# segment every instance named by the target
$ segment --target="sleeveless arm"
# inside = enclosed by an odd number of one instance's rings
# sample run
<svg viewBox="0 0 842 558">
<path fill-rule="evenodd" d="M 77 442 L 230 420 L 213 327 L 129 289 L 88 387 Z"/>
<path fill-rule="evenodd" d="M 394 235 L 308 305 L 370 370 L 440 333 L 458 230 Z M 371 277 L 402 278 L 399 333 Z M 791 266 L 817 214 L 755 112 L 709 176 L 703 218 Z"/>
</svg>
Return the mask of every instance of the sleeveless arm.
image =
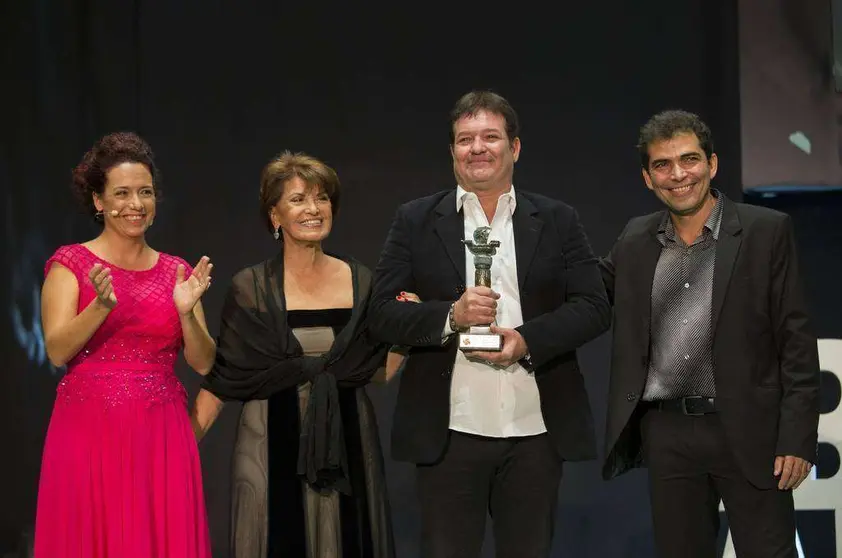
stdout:
<svg viewBox="0 0 842 558">
<path fill-rule="evenodd" d="M 64 247 L 47 261 L 45 281 L 42 290 L 41 304 L 42 326 L 44 332 L 46 351 L 50 362 L 57 367 L 63 366 L 73 358 L 86 344 L 105 320 L 111 311 L 95 297 L 80 313 L 78 309 L 81 277 L 88 281 L 87 275 L 80 269 L 84 261 L 73 257 L 72 248 Z"/>
</svg>

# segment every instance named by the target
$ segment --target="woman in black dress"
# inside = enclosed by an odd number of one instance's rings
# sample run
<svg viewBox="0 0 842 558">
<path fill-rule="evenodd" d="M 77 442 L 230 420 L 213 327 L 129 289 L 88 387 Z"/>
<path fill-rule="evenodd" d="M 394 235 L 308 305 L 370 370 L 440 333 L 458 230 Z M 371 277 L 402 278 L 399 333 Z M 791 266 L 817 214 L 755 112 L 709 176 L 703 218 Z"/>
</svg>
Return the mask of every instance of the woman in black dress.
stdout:
<svg viewBox="0 0 842 558">
<path fill-rule="evenodd" d="M 232 485 L 232 552 L 236 558 L 275 557 L 393 558 L 395 552 L 375 413 L 363 386 L 376 375 L 383 375 L 388 347 L 370 338 L 365 317 L 372 278 L 370 270 L 353 259 L 327 254 L 321 249 L 339 205 L 339 181 L 333 169 L 308 155 L 285 152 L 267 165 L 262 172 L 260 200 L 266 223 L 281 246 L 277 256 L 236 273 L 224 304 L 216 362 L 194 406 L 193 422 L 198 438 L 208 430 L 225 400 L 244 401 L 235 449 Z"/>
</svg>

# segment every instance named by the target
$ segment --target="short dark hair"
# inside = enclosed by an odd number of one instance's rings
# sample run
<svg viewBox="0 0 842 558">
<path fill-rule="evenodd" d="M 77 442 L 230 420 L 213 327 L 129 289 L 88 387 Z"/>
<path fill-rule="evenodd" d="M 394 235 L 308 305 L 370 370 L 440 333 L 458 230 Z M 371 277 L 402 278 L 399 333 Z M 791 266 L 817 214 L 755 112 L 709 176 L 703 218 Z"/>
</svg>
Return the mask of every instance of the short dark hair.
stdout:
<svg viewBox="0 0 842 558">
<path fill-rule="evenodd" d="M 485 111 L 503 116 L 506 123 L 506 133 L 510 143 L 519 136 L 520 131 L 517 113 L 505 98 L 491 91 L 485 90 L 475 90 L 464 95 L 457 101 L 450 114 L 450 143 L 453 144 L 455 140 L 454 129 L 455 123 L 462 118 L 468 116 L 475 117 L 479 111 Z"/>
<path fill-rule="evenodd" d="M 648 148 L 656 141 L 668 140 L 680 134 L 691 133 L 697 137 L 700 145 L 709 160 L 713 152 L 713 141 L 711 131 L 698 115 L 684 110 L 666 110 L 652 116 L 640 130 L 638 144 L 642 167 L 648 170 L 649 162 Z"/>
<path fill-rule="evenodd" d="M 302 179 L 308 185 L 322 187 L 330 200 L 332 213 L 335 217 L 339 212 L 340 190 L 340 182 L 335 171 L 323 162 L 302 152 L 293 153 L 289 151 L 284 151 L 269 162 L 264 168 L 261 174 L 260 185 L 260 210 L 262 219 L 271 233 L 275 230 L 271 221 L 270 212 L 280 199 L 287 182 L 296 176 Z"/>
<path fill-rule="evenodd" d="M 73 190 L 79 202 L 88 214 L 96 219 L 98 212 L 93 201 L 93 193 L 102 196 L 107 182 L 107 173 L 114 167 L 126 162 L 143 164 L 151 174 L 156 197 L 159 196 L 160 190 L 158 177 L 159 173 L 155 165 L 153 152 L 149 144 L 134 132 L 117 132 L 106 135 L 96 142 L 72 171 L 72 178 Z"/>
</svg>

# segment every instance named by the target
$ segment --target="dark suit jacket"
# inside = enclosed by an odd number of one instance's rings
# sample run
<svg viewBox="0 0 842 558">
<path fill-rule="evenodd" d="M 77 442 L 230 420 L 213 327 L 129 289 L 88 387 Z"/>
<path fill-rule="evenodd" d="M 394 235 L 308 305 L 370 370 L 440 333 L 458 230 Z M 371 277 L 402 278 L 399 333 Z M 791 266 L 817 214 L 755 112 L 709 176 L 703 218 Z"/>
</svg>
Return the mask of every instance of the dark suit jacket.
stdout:
<svg viewBox="0 0 842 558">
<path fill-rule="evenodd" d="M 791 220 L 787 215 L 770 209 L 732 202 L 726 198 L 716 249 L 712 305 L 713 353 L 717 397 L 716 404 L 732 451 L 744 475 L 759 488 L 772 488 L 777 482 L 772 473 L 776 455 L 793 455 L 815 462 L 819 408 L 819 371 L 816 340 L 810 331 L 802 295 Z M 642 464 L 638 403 L 647 377 L 650 343 L 651 288 L 661 246 L 655 236 L 664 211 L 632 219 L 600 266 L 607 291 L 614 306 L 614 326 L 606 440 L 606 457 L 602 475 L 608 479 Z"/>
<path fill-rule="evenodd" d="M 392 457 L 398 460 L 420 463 L 435 463 L 444 453 L 448 437 L 451 377 L 457 345 L 452 338 L 444 345 L 441 338 L 451 303 L 457 300 L 465 290 L 464 215 L 456 210 L 455 188 L 410 202 L 399 208 L 377 266 L 369 317 L 372 333 L 383 341 L 412 347 L 401 377 L 392 433 Z M 593 459 L 596 455 L 592 415 L 574 350 L 605 331 L 610 326 L 610 310 L 595 259 L 574 208 L 555 200 L 518 190 L 513 222 L 518 278 L 524 324 L 518 329 L 528 345 L 539 391 L 544 422 L 561 458 L 568 460 Z M 394 298 L 402 291 L 416 292 L 423 302 L 419 304 L 399 302 Z"/>
</svg>

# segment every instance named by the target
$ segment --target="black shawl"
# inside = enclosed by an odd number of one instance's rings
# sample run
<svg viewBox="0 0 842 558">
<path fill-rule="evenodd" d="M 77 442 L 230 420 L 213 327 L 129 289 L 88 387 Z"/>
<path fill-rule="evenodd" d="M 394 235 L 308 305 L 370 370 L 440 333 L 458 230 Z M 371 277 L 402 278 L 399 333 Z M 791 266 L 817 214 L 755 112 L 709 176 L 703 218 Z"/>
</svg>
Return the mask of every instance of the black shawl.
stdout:
<svg viewBox="0 0 842 558">
<path fill-rule="evenodd" d="M 311 391 L 302 423 L 298 459 L 298 474 L 315 487 L 325 489 L 333 488 L 349 494 L 350 487 L 337 388 L 364 386 L 380 367 L 384 366 L 388 346 L 377 342 L 371 337 L 366 321 L 372 278 L 370 270 L 355 260 L 343 258 L 351 267 L 353 284 L 353 310 L 349 322 L 339 334 L 328 352 L 319 357 L 305 356 L 300 344 L 287 324 L 283 280 L 283 253 L 276 257 L 241 271 L 233 279 L 223 307 L 215 364 L 202 386 L 224 400 L 239 400 L 266 399 L 275 393 L 311 381 Z"/>
</svg>

